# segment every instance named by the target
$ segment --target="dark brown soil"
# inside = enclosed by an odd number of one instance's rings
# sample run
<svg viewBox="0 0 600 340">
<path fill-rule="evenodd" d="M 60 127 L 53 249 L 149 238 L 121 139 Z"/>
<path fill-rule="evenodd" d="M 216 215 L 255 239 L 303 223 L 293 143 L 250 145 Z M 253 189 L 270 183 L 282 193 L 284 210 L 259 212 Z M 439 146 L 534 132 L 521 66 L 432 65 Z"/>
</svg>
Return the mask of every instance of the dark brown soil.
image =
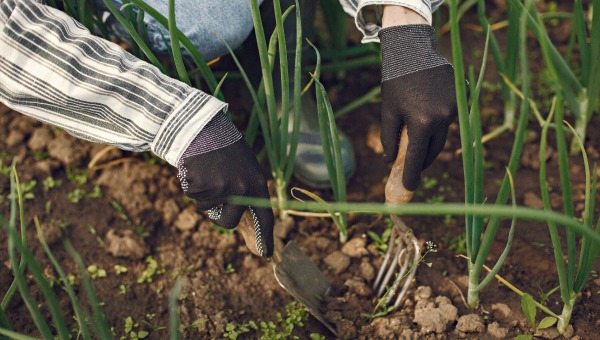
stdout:
<svg viewBox="0 0 600 340">
<path fill-rule="evenodd" d="M 179 303 L 180 323 L 185 326 L 184 338 L 222 338 L 227 324 L 243 324 L 252 321 L 275 321 L 293 299 L 276 283 L 269 263 L 249 253 L 239 233 L 224 233 L 213 227 L 203 213 L 196 213 L 192 202 L 185 199 L 179 188 L 175 169 L 149 155 L 112 150 L 96 163 L 110 165 L 98 170 L 83 171 L 103 146 L 79 141 L 56 129 L 50 129 L 0 105 L 0 152 L 5 165 L 17 156 L 20 182 L 38 181 L 32 192 L 36 198 L 26 201 L 26 219 L 30 247 L 48 274 L 56 275 L 39 244 L 33 223 L 34 215 L 49 228 L 61 225 L 86 264 L 106 270 L 108 276 L 95 279 L 94 284 L 105 314 L 117 337 L 124 335 L 125 319 L 130 316 L 139 325 L 135 330 L 149 330 L 149 339 L 167 338 L 169 293 L 178 277 L 185 278 Z M 492 329 L 504 328 L 508 337 L 533 332 L 520 308 L 520 297 L 502 284 L 494 281 L 482 292 L 480 308 L 468 310 L 460 296 L 466 292 L 466 260 L 457 256 L 456 247 L 464 229 L 464 218 L 404 217 L 420 241 L 434 241 L 439 251 L 426 256 L 431 266 L 421 265 L 408 299 L 400 311 L 378 318 L 369 325 L 363 313 L 372 313 L 377 301 L 370 293 L 371 273 L 383 261 L 366 232 L 380 233 L 386 228 L 385 216 L 350 215 L 349 239 L 358 244 L 359 254 L 340 269 L 324 262 L 328 255 L 342 250 L 336 227 L 327 219 L 294 217 L 293 227 L 284 236 L 284 241 L 295 241 L 323 271 L 334 287 L 326 315 L 336 324 L 341 338 L 490 338 Z M 500 273 L 509 282 L 538 299 L 540 291 L 546 292 L 559 285 L 550 240 L 546 225 L 519 220 L 512 249 Z M 348 188 L 349 200 L 357 202 L 384 202 L 384 180 L 390 170 L 379 155 L 366 145 L 371 126 L 379 124 L 379 103 L 371 103 L 340 120 L 341 127 L 353 140 L 359 167 Z M 415 201 L 463 202 L 462 161 L 455 153 L 460 144 L 456 122 L 451 128 L 448 143 L 439 158 L 423 175 L 430 179 L 437 179 L 437 184 L 426 189 L 423 184 L 415 196 Z M 444 333 L 428 333 L 413 322 L 416 300 L 438 301 L 445 296 L 458 310 L 458 316 L 477 314 L 485 327 L 484 331 L 467 334 L 460 332 L 453 321 Z M 574 335 L 584 339 L 596 338 L 600 314 L 600 281 L 594 272 L 576 304 L 572 319 Z M 539 198 L 539 182 L 536 162 L 539 126 L 531 120 L 531 135 L 515 183 L 519 204 L 535 207 Z M 348 73 L 341 84 L 333 78 L 325 78 L 335 108 L 341 107 L 353 97 L 369 90 L 378 84 L 377 67 Z M 507 133 L 486 145 L 486 195 L 492 203 L 510 154 L 512 135 Z M 21 333 L 39 335 L 24 304 L 17 294 L 7 310 L 11 324 Z M 502 118 L 502 108 L 498 92 L 485 94 L 483 105 L 487 132 Z M 78 270 L 56 236 L 51 248 L 67 273 L 76 275 L 76 292 L 85 300 Z M 6 233 L 0 231 L 0 291 L 4 292 L 13 279 L 8 257 Z M 591 163 L 600 161 L 600 122 L 595 116 L 588 130 L 587 148 Z M 582 209 L 583 168 L 579 157 L 572 157 L 572 177 L 578 214 Z M 463 36 L 468 60 L 478 66 L 475 50 L 483 47 L 482 33 L 466 31 Z M 293 333 L 303 339 L 315 333 L 333 337 L 316 319 L 310 318 Z M 492 266 L 504 246 L 510 221 L 502 223 L 487 264 Z M 77 203 L 70 202 L 67 195 L 78 188 L 91 193 L 98 184 L 103 197 L 82 199 Z M 551 154 L 549 163 L 554 202 L 560 207 L 555 154 Z M 0 214 L 8 216 L 8 180 L 0 176 Z M 158 271 L 149 282 L 137 283 L 147 266 L 146 255 L 158 262 Z M 561 308 L 560 294 L 554 293 L 545 304 L 557 313 Z M 50 176 L 63 183 L 45 192 L 41 183 Z M 67 175 L 72 172 L 87 174 L 87 183 L 78 184 Z M 65 312 L 71 316 L 66 294 L 55 286 Z M 414 290 L 421 286 L 431 287 L 432 295 L 426 299 Z M 236 93 L 242 85 L 238 83 L 228 83 L 224 93 Z M 32 142 L 34 134 L 47 136 L 46 143 L 39 145 Z M 242 103 L 231 103 L 235 113 L 247 113 Z M 134 251 L 119 253 L 119 242 L 129 242 L 123 247 Z M 443 50 L 448 50 L 449 36 L 441 38 Z M 252 331 L 239 337 L 256 338 L 261 334 Z M 127 273 L 116 274 L 115 265 L 126 267 Z M 33 295 L 42 302 L 40 292 L 32 287 Z M 319 191 L 325 198 L 332 195 L 327 191 Z M 58 141 L 61 147 L 52 147 L 52 141 Z M 227 60 L 218 67 L 229 68 Z M 548 332 L 544 336 L 552 339 L 555 335 Z"/>
</svg>

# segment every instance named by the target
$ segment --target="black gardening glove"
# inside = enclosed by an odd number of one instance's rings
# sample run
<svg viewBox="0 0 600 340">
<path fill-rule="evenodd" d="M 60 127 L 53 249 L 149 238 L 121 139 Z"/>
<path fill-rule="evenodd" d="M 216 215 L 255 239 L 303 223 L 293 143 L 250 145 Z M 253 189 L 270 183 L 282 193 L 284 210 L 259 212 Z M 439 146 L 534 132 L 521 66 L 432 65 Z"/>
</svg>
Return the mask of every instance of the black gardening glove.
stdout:
<svg viewBox="0 0 600 340">
<path fill-rule="evenodd" d="M 229 196 L 247 196 L 261 198 L 270 198 L 265 179 L 261 172 L 257 161 L 252 151 L 233 124 L 228 119 L 221 111 L 202 130 L 184 153 L 178 165 L 180 179 L 182 188 L 188 197 L 195 199 L 199 209 L 208 211 L 209 218 L 216 224 L 229 229 L 237 227 L 244 210 L 249 209 L 254 218 L 254 229 L 256 233 L 256 248 L 262 256 L 271 257 L 273 253 L 273 233 L 274 217 L 271 209 L 234 205 L 226 203 Z"/>
<path fill-rule="evenodd" d="M 422 170 L 429 166 L 443 149 L 450 124 L 457 113 L 453 66 L 437 51 L 434 29 L 428 25 L 401 25 L 381 29 L 379 34 L 382 52 L 382 126 L 381 139 L 384 149 L 384 160 L 389 163 L 394 162 L 397 155 L 400 135 L 403 125 L 407 125 L 409 141 L 403 176 L 403 185 L 412 192 L 418 187 Z"/>
</svg>

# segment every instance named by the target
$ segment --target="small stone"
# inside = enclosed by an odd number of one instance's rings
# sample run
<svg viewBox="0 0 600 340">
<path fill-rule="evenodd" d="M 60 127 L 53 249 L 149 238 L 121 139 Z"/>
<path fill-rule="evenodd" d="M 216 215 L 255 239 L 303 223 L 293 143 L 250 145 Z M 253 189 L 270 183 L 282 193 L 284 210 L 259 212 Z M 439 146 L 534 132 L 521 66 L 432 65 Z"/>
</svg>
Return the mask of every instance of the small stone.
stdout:
<svg viewBox="0 0 600 340">
<path fill-rule="evenodd" d="M 182 231 L 188 231 L 194 228 L 200 220 L 201 216 L 196 212 L 196 208 L 194 206 L 190 206 L 180 212 L 174 224 L 176 228 Z"/>
<path fill-rule="evenodd" d="M 28 147 L 34 151 L 40 152 L 44 150 L 52 139 L 53 137 L 52 131 L 48 126 L 44 126 L 34 130 L 28 142 Z"/>
<path fill-rule="evenodd" d="M 457 324 L 456 329 L 464 333 L 480 333 L 485 331 L 485 326 L 480 316 L 476 314 L 469 314 L 460 317 Z"/>
<path fill-rule="evenodd" d="M 501 327 L 498 322 L 494 322 L 489 325 L 488 326 L 487 331 L 489 335 L 495 338 L 501 339 L 505 339 L 507 337 L 508 333 L 508 329 Z"/>
<path fill-rule="evenodd" d="M 344 244 L 341 250 L 343 253 L 353 258 L 359 258 L 363 256 L 368 254 L 368 250 L 366 248 L 366 238 L 356 237 Z"/>
<path fill-rule="evenodd" d="M 147 252 L 145 245 L 142 239 L 138 237 L 130 230 L 122 230 L 117 232 L 111 228 L 107 233 L 105 242 L 106 246 L 106 251 L 110 254 L 116 257 L 122 257 L 135 259 L 137 260 L 142 259 Z"/>
<path fill-rule="evenodd" d="M 505 321 L 509 318 L 511 317 L 512 313 L 511 309 L 505 304 L 503 303 L 495 303 L 497 304 L 492 304 L 491 309 L 493 311 L 493 315 L 495 319 L 497 319 L 501 321 Z"/>
<path fill-rule="evenodd" d="M 8 135 L 5 142 L 7 147 L 13 147 L 18 145 L 22 143 L 24 139 L 24 135 L 21 131 L 17 130 L 11 130 Z"/>
<path fill-rule="evenodd" d="M 357 278 L 351 278 L 353 279 L 346 280 L 344 284 L 344 285 L 348 287 L 350 291 L 360 296 L 366 297 L 371 295 L 372 291 L 361 279 Z"/>
<path fill-rule="evenodd" d="M 359 272 L 360 270 L 360 276 L 367 282 L 368 282 L 372 281 L 375 277 L 375 270 L 373 266 L 368 262 L 367 261 L 363 261 L 360 265 Z"/>
<path fill-rule="evenodd" d="M 324 261 L 327 265 L 331 267 L 331 269 L 335 274 L 339 274 L 346 270 L 350 264 L 350 258 L 344 254 L 339 251 L 335 251 L 327 256 Z"/>
<path fill-rule="evenodd" d="M 294 220 L 291 216 L 287 216 L 283 221 L 279 220 L 276 220 L 274 227 L 274 235 L 279 238 L 282 239 L 286 239 L 290 231 L 294 229 L 295 225 L 295 221 Z"/>
<path fill-rule="evenodd" d="M 524 205 L 531 208 L 542 209 L 544 206 L 542 199 L 535 193 L 533 192 L 526 192 L 524 195 Z"/>
<path fill-rule="evenodd" d="M 418 286 L 414 294 L 414 297 L 415 301 L 423 300 L 427 300 L 431 297 L 432 293 L 432 291 L 431 287 L 427 286 Z"/>
</svg>

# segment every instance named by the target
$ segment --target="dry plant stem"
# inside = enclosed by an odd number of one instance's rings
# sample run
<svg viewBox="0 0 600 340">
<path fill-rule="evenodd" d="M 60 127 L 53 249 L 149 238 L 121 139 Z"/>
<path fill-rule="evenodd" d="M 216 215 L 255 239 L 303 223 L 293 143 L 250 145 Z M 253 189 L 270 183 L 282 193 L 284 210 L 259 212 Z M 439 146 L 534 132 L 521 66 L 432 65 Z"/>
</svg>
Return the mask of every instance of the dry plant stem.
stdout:
<svg viewBox="0 0 600 340">
<path fill-rule="evenodd" d="M 90 161 L 87 167 L 89 169 L 93 168 L 100 159 L 107 153 L 113 150 L 117 150 L 117 148 L 113 146 L 106 146 L 93 157 Z"/>
</svg>

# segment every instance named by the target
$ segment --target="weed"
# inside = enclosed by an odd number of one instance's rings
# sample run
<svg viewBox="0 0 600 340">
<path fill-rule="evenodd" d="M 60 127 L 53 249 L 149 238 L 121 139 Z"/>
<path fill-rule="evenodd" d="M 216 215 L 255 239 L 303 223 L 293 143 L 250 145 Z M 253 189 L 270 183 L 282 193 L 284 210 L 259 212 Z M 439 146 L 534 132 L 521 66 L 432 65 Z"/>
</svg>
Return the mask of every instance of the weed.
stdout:
<svg viewBox="0 0 600 340">
<path fill-rule="evenodd" d="M 231 263 L 228 263 L 225 268 L 225 274 L 231 274 L 235 272 L 235 269 Z"/>
<path fill-rule="evenodd" d="M 116 274 L 118 275 L 129 272 L 127 271 L 129 270 L 125 267 L 120 265 L 114 265 L 114 269 Z"/>
<path fill-rule="evenodd" d="M 466 238 L 465 234 L 461 234 L 454 237 L 452 237 L 452 233 L 448 232 L 442 237 L 442 240 L 446 246 L 447 249 L 452 250 L 458 254 L 465 254 L 467 250 L 466 243 Z"/>
<path fill-rule="evenodd" d="M 81 186 L 87 183 L 88 179 L 88 177 L 87 173 L 78 169 L 73 169 L 67 166 L 66 171 L 67 179 L 71 182 L 78 186 Z"/>
<path fill-rule="evenodd" d="M 247 333 L 253 330 L 261 333 L 260 339 L 289 339 L 296 327 L 303 327 L 306 320 L 308 320 L 308 313 L 301 304 L 294 301 L 285 306 L 285 318 L 281 313 L 277 312 L 277 318 L 276 322 L 272 321 L 251 321 L 241 324 L 237 324 L 230 323 L 226 325 L 226 330 L 223 336 L 229 339 L 236 339 L 242 334 Z"/>
<path fill-rule="evenodd" d="M 62 180 L 60 179 L 55 179 L 51 176 L 47 176 L 42 182 L 44 191 L 47 192 L 53 189 L 60 187 L 62 184 Z"/>
<path fill-rule="evenodd" d="M 148 256 L 145 262 L 148 264 L 146 269 L 143 271 L 141 275 L 137 280 L 138 283 L 149 283 L 153 281 L 153 277 L 156 275 L 160 275 L 164 273 L 165 272 L 164 265 L 159 266 L 156 260 L 154 260 L 152 256 Z"/>
<path fill-rule="evenodd" d="M 75 188 L 72 192 L 67 193 L 67 198 L 73 203 L 77 203 L 82 200 L 85 199 L 89 199 L 98 198 L 102 197 L 102 193 L 100 188 L 97 184 L 92 190 L 91 192 L 87 193 L 83 189 L 79 188 Z"/>
<path fill-rule="evenodd" d="M 434 188 L 438 185 L 438 181 L 437 178 L 433 177 L 422 176 L 422 181 L 423 189 L 426 190 L 430 190 Z"/>
<path fill-rule="evenodd" d="M 119 285 L 119 294 L 121 295 L 125 295 L 129 291 L 127 287 L 123 284 Z"/>
<path fill-rule="evenodd" d="M 94 264 L 87 266 L 87 270 L 90 275 L 90 276 L 92 279 L 103 278 L 107 276 L 107 274 L 106 270 L 103 269 Z"/>
<path fill-rule="evenodd" d="M 145 224 L 145 222 L 140 223 L 142 224 L 137 225 L 133 223 L 129 216 L 125 213 L 123 208 L 117 201 L 113 200 L 112 199 L 111 204 L 116 211 L 119 218 L 126 222 L 127 226 L 129 227 L 141 237 L 144 238 L 148 236 L 150 234 L 144 230 Z"/>
<path fill-rule="evenodd" d="M 143 330 L 135 330 L 139 327 L 139 323 L 133 321 L 132 317 L 128 316 L 124 321 L 125 322 L 124 331 L 128 336 L 129 337 L 122 336 L 121 339 L 124 340 L 129 339 L 134 340 L 147 338 L 150 332 Z"/>
</svg>

